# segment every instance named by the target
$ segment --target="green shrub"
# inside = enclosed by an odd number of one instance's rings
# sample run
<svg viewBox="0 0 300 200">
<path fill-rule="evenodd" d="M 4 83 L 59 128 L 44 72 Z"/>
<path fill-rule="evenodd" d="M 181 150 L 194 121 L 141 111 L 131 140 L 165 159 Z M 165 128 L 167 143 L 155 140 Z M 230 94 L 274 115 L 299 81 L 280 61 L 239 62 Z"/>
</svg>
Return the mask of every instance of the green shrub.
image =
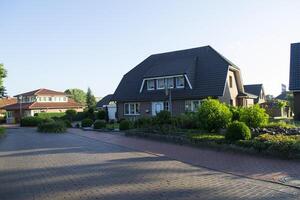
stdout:
<svg viewBox="0 0 300 200">
<path fill-rule="evenodd" d="M 5 128 L 4 127 L 0 127 L 0 137 L 4 135 L 5 135 Z"/>
<path fill-rule="evenodd" d="M 91 127 L 93 125 L 94 121 L 92 119 L 88 118 L 84 119 L 81 121 L 81 127 Z"/>
<path fill-rule="evenodd" d="M 58 120 L 61 121 L 64 123 L 65 123 L 66 127 L 68 128 L 72 128 L 72 124 L 70 120 L 67 119 L 63 120 Z"/>
<path fill-rule="evenodd" d="M 205 130 L 212 131 L 217 131 L 221 128 L 224 128 L 230 123 L 232 115 L 229 109 L 225 104 L 221 103 L 217 100 L 213 99 L 207 99 L 203 101 L 202 102 L 200 108 L 199 106 L 198 115 L 199 119 L 201 128 Z"/>
<path fill-rule="evenodd" d="M 42 119 L 51 118 L 61 118 L 65 116 L 65 113 L 63 112 L 50 113 L 44 112 L 40 112 L 42 113 L 36 113 L 36 116 L 42 118 Z"/>
<path fill-rule="evenodd" d="M 76 123 L 75 128 L 80 128 L 80 124 L 78 123 Z"/>
<path fill-rule="evenodd" d="M 86 118 L 87 118 L 87 116 L 86 112 L 77 112 L 76 116 L 74 117 L 73 121 L 81 121 Z"/>
<path fill-rule="evenodd" d="M 66 132 L 67 129 L 65 123 L 62 121 L 55 121 L 53 122 L 43 122 L 38 125 L 38 130 L 39 132 L 48 133 L 61 133 Z"/>
<path fill-rule="evenodd" d="M 225 136 L 226 140 L 232 141 L 241 140 L 247 140 L 251 139 L 251 134 L 250 130 L 246 124 L 242 122 L 235 121 L 230 124 L 229 125 L 226 131 Z"/>
<path fill-rule="evenodd" d="M 152 118 L 146 117 L 142 117 L 140 118 L 135 121 L 134 122 L 134 127 L 137 128 L 150 128 L 152 125 Z"/>
<path fill-rule="evenodd" d="M 221 144 L 219 143 L 224 143 L 225 139 L 223 135 L 215 134 L 188 134 L 188 138 L 192 141 L 191 142 L 196 144 L 200 142 L 213 142 L 217 143 Z"/>
<path fill-rule="evenodd" d="M 68 110 L 66 110 L 65 115 L 66 119 L 70 121 L 71 122 L 75 119 L 77 114 L 76 110 L 70 109 Z"/>
<path fill-rule="evenodd" d="M 229 108 L 232 114 L 232 121 L 240 121 L 240 116 L 242 108 L 240 107 L 233 106 L 229 106 Z"/>
<path fill-rule="evenodd" d="M 94 123 L 94 129 L 102 129 L 106 127 L 106 121 L 104 120 L 96 120 Z"/>
<path fill-rule="evenodd" d="M 170 124 L 172 123 L 172 119 L 171 114 L 169 111 L 162 110 L 164 111 L 161 111 L 158 113 L 156 115 L 153 119 L 153 123 L 159 125 L 166 124 Z"/>
<path fill-rule="evenodd" d="M 254 128 L 261 127 L 267 124 L 268 122 L 269 117 L 267 113 L 266 115 L 265 109 L 261 108 L 257 105 L 255 105 L 250 107 L 244 108 L 241 109 L 240 117 L 240 121 L 241 121 L 247 124 L 247 126 Z"/>
<path fill-rule="evenodd" d="M 196 129 L 200 127 L 200 126 L 197 114 L 195 113 L 184 113 L 186 114 L 182 114 L 176 118 L 177 122 L 177 126 L 180 128 L 185 129 Z"/>
<path fill-rule="evenodd" d="M 129 120 L 122 120 L 119 125 L 119 129 L 122 130 L 129 130 L 131 128 L 132 124 Z"/>
<path fill-rule="evenodd" d="M 42 123 L 44 119 L 43 119 L 40 117 L 23 117 L 20 122 L 20 126 L 23 127 L 30 127 L 37 126 L 41 123 Z"/>
<path fill-rule="evenodd" d="M 97 113 L 97 119 L 102 120 L 106 120 L 106 115 L 107 115 L 105 110 L 99 110 Z"/>
</svg>

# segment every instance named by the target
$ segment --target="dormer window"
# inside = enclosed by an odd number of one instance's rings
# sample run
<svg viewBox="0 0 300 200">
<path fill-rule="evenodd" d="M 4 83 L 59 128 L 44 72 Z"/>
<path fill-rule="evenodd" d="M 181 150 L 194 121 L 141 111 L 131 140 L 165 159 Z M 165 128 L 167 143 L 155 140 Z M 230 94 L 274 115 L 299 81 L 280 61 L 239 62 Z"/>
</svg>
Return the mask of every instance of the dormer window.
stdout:
<svg viewBox="0 0 300 200">
<path fill-rule="evenodd" d="M 164 80 L 166 80 L 167 89 L 168 88 L 174 88 L 174 82 L 173 78 L 168 78 Z"/>
<path fill-rule="evenodd" d="M 154 80 L 148 80 L 147 83 L 147 90 L 154 90 L 155 88 L 155 84 Z"/>
<path fill-rule="evenodd" d="M 159 79 L 157 79 L 157 89 L 164 89 L 165 87 L 165 82 L 163 78 Z"/>
<path fill-rule="evenodd" d="M 183 76 L 178 76 L 180 77 L 176 77 L 176 88 L 184 88 L 185 84 L 185 81 Z"/>
</svg>

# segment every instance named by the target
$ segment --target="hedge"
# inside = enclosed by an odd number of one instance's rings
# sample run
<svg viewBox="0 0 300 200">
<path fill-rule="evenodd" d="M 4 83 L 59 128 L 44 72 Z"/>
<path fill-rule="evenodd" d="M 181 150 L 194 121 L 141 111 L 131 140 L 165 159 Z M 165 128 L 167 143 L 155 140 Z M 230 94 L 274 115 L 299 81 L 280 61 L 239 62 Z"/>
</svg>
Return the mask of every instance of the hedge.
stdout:
<svg viewBox="0 0 300 200">
<path fill-rule="evenodd" d="M 37 117 L 44 118 L 42 119 L 49 118 L 61 118 L 65 116 L 66 114 L 64 112 L 50 113 L 44 112 L 40 112 L 42 113 L 37 113 Z"/>
<path fill-rule="evenodd" d="M 94 121 L 92 119 L 88 118 L 84 119 L 81 121 L 81 127 L 91 127 L 93 125 Z"/>
<path fill-rule="evenodd" d="M 62 133 L 66 132 L 67 128 L 64 122 L 62 121 L 54 121 L 52 122 L 43 122 L 38 125 L 38 130 L 39 132 L 48 133 Z"/>
<path fill-rule="evenodd" d="M 20 124 L 21 127 L 29 127 L 38 126 L 42 121 L 43 123 L 43 118 L 39 117 L 35 117 L 37 116 L 33 117 L 25 117 L 21 119 Z"/>
<path fill-rule="evenodd" d="M 0 127 L 0 137 L 4 135 L 5 135 L 5 128 L 4 127 Z"/>
<path fill-rule="evenodd" d="M 96 120 L 94 123 L 94 129 L 102 129 L 106 127 L 106 121 L 104 120 Z"/>
<path fill-rule="evenodd" d="M 226 132 L 225 136 L 226 140 L 234 141 L 241 140 L 247 140 L 251 139 L 251 134 L 250 130 L 246 124 L 242 122 L 234 121 L 228 127 L 226 131 Z"/>
</svg>

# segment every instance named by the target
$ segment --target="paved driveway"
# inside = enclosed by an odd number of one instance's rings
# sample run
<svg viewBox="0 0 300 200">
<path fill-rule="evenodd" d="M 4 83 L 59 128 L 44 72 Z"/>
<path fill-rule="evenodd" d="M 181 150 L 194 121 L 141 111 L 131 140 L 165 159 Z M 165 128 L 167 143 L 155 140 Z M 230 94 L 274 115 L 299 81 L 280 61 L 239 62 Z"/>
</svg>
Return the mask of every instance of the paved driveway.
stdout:
<svg viewBox="0 0 300 200">
<path fill-rule="evenodd" d="M 193 166 L 169 158 L 162 155 L 155 155 L 130 149 L 125 147 L 71 133 L 63 134 L 37 134 L 34 129 L 9 129 L 7 137 L 0 139 L 0 200 L 29 199 L 124 199 L 132 200 L 151 199 L 155 200 L 166 199 L 290 199 L 300 199 L 299 190 L 287 186 L 250 179 Z"/>
</svg>

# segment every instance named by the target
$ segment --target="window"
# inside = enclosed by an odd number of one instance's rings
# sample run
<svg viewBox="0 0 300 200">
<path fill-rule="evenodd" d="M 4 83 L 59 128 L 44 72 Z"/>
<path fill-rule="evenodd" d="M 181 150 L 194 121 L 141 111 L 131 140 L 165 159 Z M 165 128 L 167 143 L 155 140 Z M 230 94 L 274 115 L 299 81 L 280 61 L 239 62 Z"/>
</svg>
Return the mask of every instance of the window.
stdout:
<svg viewBox="0 0 300 200">
<path fill-rule="evenodd" d="M 124 114 L 127 115 L 139 115 L 140 113 L 140 104 L 138 103 L 125 103 L 124 106 Z"/>
<path fill-rule="evenodd" d="M 176 88 L 184 88 L 184 77 L 182 76 L 178 77 L 176 77 Z"/>
<path fill-rule="evenodd" d="M 155 85 L 154 80 L 148 80 L 147 83 L 147 90 L 154 90 L 155 89 Z"/>
<path fill-rule="evenodd" d="M 157 89 L 164 89 L 165 87 L 165 80 L 163 79 L 157 79 Z"/>
<path fill-rule="evenodd" d="M 164 103 L 164 110 L 169 111 L 169 103 L 170 102 L 166 101 Z"/>
<path fill-rule="evenodd" d="M 63 101 L 65 102 L 66 101 L 66 97 L 63 97 Z"/>
<path fill-rule="evenodd" d="M 233 87 L 232 76 L 229 76 L 229 85 L 231 89 Z"/>
<path fill-rule="evenodd" d="M 43 97 L 43 101 L 46 102 L 46 97 Z"/>
<path fill-rule="evenodd" d="M 173 78 L 166 78 L 166 82 L 167 88 L 174 88 L 174 82 Z"/>
<path fill-rule="evenodd" d="M 188 100 L 186 101 L 185 102 L 185 110 L 188 112 L 193 112 L 197 111 L 197 110 L 199 107 L 201 103 L 201 101 L 199 100 Z"/>
<path fill-rule="evenodd" d="M 230 99 L 230 105 L 233 105 L 233 99 Z"/>
<path fill-rule="evenodd" d="M 48 97 L 48 101 L 52 101 L 52 97 Z"/>
</svg>

